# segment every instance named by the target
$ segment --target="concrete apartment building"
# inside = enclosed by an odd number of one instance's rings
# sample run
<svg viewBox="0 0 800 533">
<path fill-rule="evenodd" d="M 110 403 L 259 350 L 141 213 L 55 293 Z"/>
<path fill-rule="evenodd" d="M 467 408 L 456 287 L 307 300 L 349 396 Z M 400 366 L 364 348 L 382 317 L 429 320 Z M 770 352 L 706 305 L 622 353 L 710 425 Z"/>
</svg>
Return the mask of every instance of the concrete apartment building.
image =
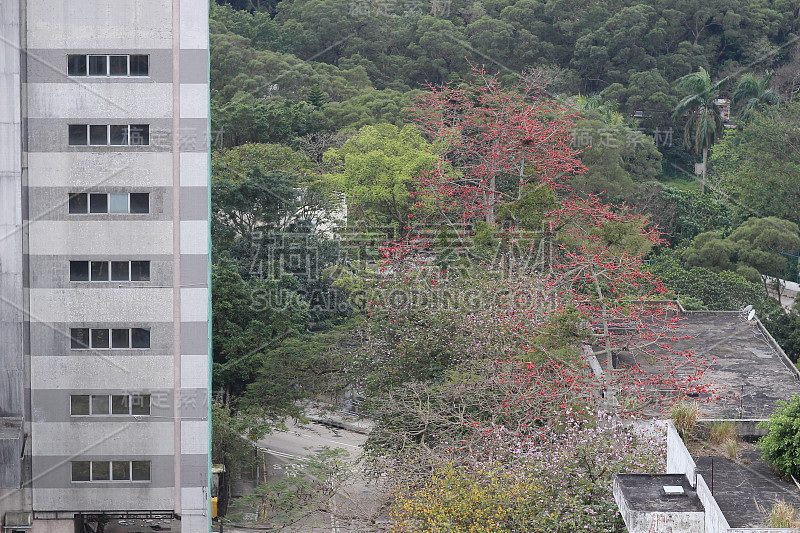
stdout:
<svg viewBox="0 0 800 533">
<path fill-rule="evenodd" d="M 4 531 L 63 533 L 94 530 L 107 519 L 106 532 L 145 517 L 185 532 L 209 531 L 209 216 L 208 5 L 206 0 L 1 0 L 0 5 L 0 523 Z"/>
</svg>

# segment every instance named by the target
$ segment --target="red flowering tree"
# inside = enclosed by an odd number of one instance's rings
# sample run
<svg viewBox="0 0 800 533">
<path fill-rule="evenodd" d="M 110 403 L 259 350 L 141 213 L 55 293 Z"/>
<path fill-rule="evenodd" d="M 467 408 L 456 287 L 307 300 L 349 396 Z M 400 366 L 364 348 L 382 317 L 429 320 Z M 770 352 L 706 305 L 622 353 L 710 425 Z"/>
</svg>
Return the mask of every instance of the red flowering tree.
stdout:
<svg viewBox="0 0 800 533">
<path fill-rule="evenodd" d="M 571 143 L 570 133 L 575 117 L 568 109 L 545 95 L 543 84 L 537 76 L 522 76 L 517 87 L 511 90 L 502 87 L 495 76 L 488 75 L 485 70 L 473 67 L 473 77 L 465 83 L 430 87 L 411 111 L 411 117 L 424 134 L 435 140 L 445 163 L 419 178 L 419 206 L 435 207 L 434 211 L 451 222 L 463 223 L 483 219 L 491 227 L 496 226 L 498 208 L 504 204 L 520 200 L 526 187 L 532 184 L 557 188 L 583 168 Z"/>
<path fill-rule="evenodd" d="M 703 376 L 711 361 L 691 353 L 673 350 L 670 343 L 685 337 L 680 331 L 681 319 L 675 305 L 665 301 L 666 288 L 644 266 L 643 257 L 652 247 L 663 243 L 659 232 L 643 217 L 627 206 L 612 206 L 591 195 L 587 197 L 574 196 L 563 200 L 558 208 L 550 213 L 552 236 L 557 242 L 546 290 L 558 293 L 561 305 L 577 310 L 589 328 L 588 344 L 596 347 L 591 356 L 606 361 L 602 373 L 608 408 L 620 408 L 614 397 L 620 393 L 628 410 L 637 410 L 652 406 L 660 409 L 682 398 L 699 397 L 709 401 L 717 397 L 717 390 Z"/>
</svg>

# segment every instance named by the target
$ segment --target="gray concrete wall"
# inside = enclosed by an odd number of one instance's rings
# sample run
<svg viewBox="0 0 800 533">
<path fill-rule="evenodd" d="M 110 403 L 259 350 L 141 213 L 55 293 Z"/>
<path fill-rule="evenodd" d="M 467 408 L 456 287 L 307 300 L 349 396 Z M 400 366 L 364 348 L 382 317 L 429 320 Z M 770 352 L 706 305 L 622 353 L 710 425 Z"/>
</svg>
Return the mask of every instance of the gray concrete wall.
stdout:
<svg viewBox="0 0 800 533">
<path fill-rule="evenodd" d="M 0 455 L 0 489 L 18 489 L 22 483 L 21 446 L 24 428 L 22 421 L 24 413 L 23 310 L 22 211 L 21 54 L 21 19 L 18 2 L 1 2 L 0 7 L 0 429 Z"/>
</svg>

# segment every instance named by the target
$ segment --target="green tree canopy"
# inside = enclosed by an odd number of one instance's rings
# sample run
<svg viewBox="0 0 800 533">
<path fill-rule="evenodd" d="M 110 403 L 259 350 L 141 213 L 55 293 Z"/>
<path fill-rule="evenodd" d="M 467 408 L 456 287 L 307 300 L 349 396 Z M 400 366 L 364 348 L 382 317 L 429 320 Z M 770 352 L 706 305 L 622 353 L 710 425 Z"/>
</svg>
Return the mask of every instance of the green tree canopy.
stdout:
<svg viewBox="0 0 800 533">
<path fill-rule="evenodd" d="M 722 194 L 734 198 L 741 211 L 750 216 L 774 216 L 800 224 L 800 101 L 761 113 L 757 112 L 736 132 L 728 132 L 712 153 L 710 170 L 713 181 Z"/>
<path fill-rule="evenodd" d="M 358 134 L 347 141 L 341 148 L 329 150 L 324 156 L 324 161 L 336 169 L 326 177 L 331 187 L 346 194 L 350 217 L 374 224 L 395 224 L 402 228 L 408 227 L 413 204 L 417 201 L 412 195 L 415 183 L 413 178 L 431 170 L 438 161 L 432 145 L 423 138 L 415 126 L 407 125 L 402 128 L 389 124 L 362 127 Z"/>
</svg>

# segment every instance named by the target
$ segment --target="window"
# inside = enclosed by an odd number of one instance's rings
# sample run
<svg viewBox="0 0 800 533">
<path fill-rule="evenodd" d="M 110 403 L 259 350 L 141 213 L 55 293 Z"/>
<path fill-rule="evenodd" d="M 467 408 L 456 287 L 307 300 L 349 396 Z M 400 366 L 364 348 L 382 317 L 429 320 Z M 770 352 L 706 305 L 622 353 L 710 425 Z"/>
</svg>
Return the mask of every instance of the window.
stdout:
<svg viewBox="0 0 800 533">
<path fill-rule="evenodd" d="M 73 146 L 105 146 L 109 145 L 116 146 L 149 146 L 149 124 L 120 125 L 70 124 L 68 128 L 68 145 Z"/>
<path fill-rule="evenodd" d="M 130 462 L 126 461 L 112 461 L 112 479 L 116 481 L 119 480 L 130 480 Z"/>
<path fill-rule="evenodd" d="M 77 349 L 81 350 L 92 349 L 123 349 L 127 348 L 140 349 L 150 349 L 150 330 L 143 328 L 129 328 L 119 329 L 97 328 L 71 328 L 71 349 Z"/>
<path fill-rule="evenodd" d="M 70 261 L 70 281 L 79 281 L 83 282 L 88 281 L 98 282 L 115 281 L 150 281 L 150 261 L 138 261 Z"/>
<path fill-rule="evenodd" d="M 109 141 L 111 145 L 128 145 L 128 125 L 110 125 L 110 136 Z"/>
<path fill-rule="evenodd" d="M 91 463 L 90 461 L 72 461 L 72 481 L 90 481 Z"/>
<path fill-rule="evenodd" d="M 110 462 L 102 461 L 92 461 L 91 469 L 92 471 L 92 480 L 96 480 L 105 481 L 110 480 Z"/>
<path fill-rule="evenodd" d="M 115 214 L 149 214 L 149 193 L 69 193 L 69 214 L 104 214 L 108 213 Z"/>
<path fill-rule="evenodd" d="M 150 332 L 148 329 L 138 328 L 131 328 L 131 348 L 137 348 L 142 349 L 150 347 Z"/>
<path fill-rule="evenodd" d="M 129 55 L 130 61 L 130 76 L 149 76 L 149 56 L 145 55 Z"/>
<path fill-rule="evenodd" d="M 129 414 L 130 404 L 129 400 L 127 395 L 112 395 L 112 404 L 111 402 L 112 414 L 116 415 L 125 414 L 125 415 Z"/>
<path fill-rule="evenodd" d="M 90 281 L 89 270 L 89 261 L 70 261 L 70 281 Z"/>
<path fill-rule="evenodd" d="M 109 330 L 105 329 L 90 329 L 91 335 L 91 347 L 98 349 L 106 349 L 110 348 L 110 343 Z"/>
<path fill-rule="evenodd" d="M 109 415 L 109 399 L 108 395 L 91 395 L 91 414 L 96 415 Z"/>
<path fill-rule="evenodd" d="M 91 281 L 109 281 L 108 262 L 102 261 L 91 261 Z"/>
<path fill-rule="evenodd" d="M 149 125 L 145 124 L 138 124 L 134 125 L 130 125 L 130 145 L 149 145 Z"/>
<path fill-rule="evenodd" d="M 132 481 L 150 481 L 150 461 L 131 461 Z"/>
<path fill-rule="evenodd" d="M 124 76 L 128 75 L 128 56 L 120 55 L 114 56 L 109 56 L 109 76 Z"/>
<path fill-rule="evenodd" d="M 70 415 L 75 416 L 97 416 L 124 415 L 149 416 L 151 411 L 151 394 L 112 395 L 103 394 L 99 395 L 70 395 Z"/>
<path fill-rule="evenodd" d="M 89 76 L 105 76 L 108 74 L 107 67 L 107 56 L 94 55 L 90 55 L 88 58 L 88 64 Z"/>
<path fill-rule="evenodd" d="M 68 57 L 68 76 L 87 76 L 87 55 L 79 55 L 70 54 Z"/>
<path fill-rule="evenodd" d="M 108 55 L 86 54 L 67 54 L 67 72 L 69 76 L 119 77 L 134 76 L 149 76 L 149 55 Z"/>
<path fill-rule="evenodd" d="M 149 213 L 149 193 L 130 193 L 130 213 L 137 214 Z"/>
<path fill-rule="evenodd" d="M 131 415 L 150 415 L 150 409 L 151 403 L 150 394 L 144 395 L 130 395 Z"/>
<path fill-rule="evenodd" d="M 68 142 L 70 146 L 84 146 L 88 144 L 87 135 L 87 125 L 81 124 L 77 125 L 68 125 L 68 134 L 69 138 Z"/>
<path fill-rule="evenodd" d="M 71 328 L 71 349 L 89 349 L 89 328 Z"/>
<path fill-rule="evenodd" d="M 72 482 L 101 481 L 150 481 L 150 461 L 144 461 L 138 460 L 130 461 L 124 460 L 122 461 L 117 460 L 113 461 L 72 461 Z"/>
<path fill-rule="evenodd" d="M 69 214 L 83 214 L 88 213 L 88 195 L 85 193 L 69 193 Z"/>
<path fill-rule="evenodd" d="M 108 145 L 108 125 L 89 125 L 89 145 Z"/>
<path fill-rule="evenodd" d="M 112 348 L 124 349 L 130 347 L 130 329 L 112 329 Z"/>
<path fill-rule="evenodd" d="M 150 281 L 150 261 L 130 261 L 130 271 L 131 275 L 130 280 L 133 281 Z"/>
<path fill-rule="evenodd" d="M 90 415 L 90 404 L 88 395 L 72 395 L 70 404 L 71 408 L 71 415 Z"/>
</svg>

